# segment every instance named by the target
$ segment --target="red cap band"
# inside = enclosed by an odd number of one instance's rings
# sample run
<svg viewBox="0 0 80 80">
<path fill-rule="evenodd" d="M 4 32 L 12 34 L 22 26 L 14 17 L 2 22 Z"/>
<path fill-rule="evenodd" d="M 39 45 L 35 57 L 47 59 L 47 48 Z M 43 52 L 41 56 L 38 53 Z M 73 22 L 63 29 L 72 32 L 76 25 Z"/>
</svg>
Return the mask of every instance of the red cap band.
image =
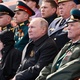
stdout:
<svg viewBox="0 0 80 80">
<path fill-rule="evenodd" d="M 16 7 L 25 11 L 26 11 L 31 17 L 32 13 L 29 9 L 22 6 L 18 6 Z"/>
</svg>

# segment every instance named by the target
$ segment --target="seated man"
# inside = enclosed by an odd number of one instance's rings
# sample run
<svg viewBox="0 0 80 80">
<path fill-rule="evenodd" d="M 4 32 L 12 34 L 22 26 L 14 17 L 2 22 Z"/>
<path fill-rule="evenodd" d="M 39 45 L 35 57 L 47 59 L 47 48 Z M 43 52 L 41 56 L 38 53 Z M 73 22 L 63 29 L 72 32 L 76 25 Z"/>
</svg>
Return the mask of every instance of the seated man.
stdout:
<svg viewBox="0 0 80 80">
<path fill-rule="evenodd" d="M 48 35 L 54 39 L 57 45 L 59 50 L 61 50 L 62 47 L 70 40 L 67 36 L 67 28 L 66 23 L 69 19 L 70 17 L 70 13 L 71 9 L 76 8 L 77 7 L 74 1 L 72 0 L 58 0 L 58 9 L 60 17 L 59 17 L 52 21 L 50 25 L 49 26 L 48 31 Z"/>
<path fill-rule="evenodd" d="M 35 79 L 38 80 L 73 80 L 78 77 L 80 77 L 80 10 L 76 9 L 73 9 L 71 12 L 72 17 L 70 19 L 68 22 L 68 38 L 72 39 L 67 43 L 65 45 L 58 54 L 55 58 L 53 62 L 53 63 L 48 66 L 44 67 L 40 73 L 40 75 Z"/>
<path fill-rule="evenodd" d="M 45 66 L 46 66 L 50 63 L 52 63 L 52 61 L 57 53 L 57 48 L 55 43 L 53 39 L 49 37 L 48 36 L 47 32 L 48 28 L 48 23 L 45 19 L 41 18 L 36 18 L 32 19 L 32 20 L 29 25 L 28 34 L 29 34 L 29 38 L 32 39 L 30 43 L 29 41 L 29 44 L 26 46 L 24 51 L 22 52 L 24 52 L 22 56 L 23 60 L 22 63 L 19 68 L 16 75 L 15 76 L 13 80 L 35 80 L 35 79 L 39 74 L 40 70 Z"/>
<path fill-rule="evenodd" d="M 35 14 L 35 12 L 23 2 L 21 1 L 17 1 L 18 4 L 16 6 L 14 18 L 14 20 L 17 24 L 17 25 L 14 31 L 15 33 L 14 37 L 15 41 L 15 48 L 21 51 L 23 51 L 23 50 L 25 46 L 28 42 L 29 41 L 28 32 L 28 31 L 29 17 Z"/>
<path fill-rule="evenodd" d="M 14 28 L 12 28 L 11 23 L 10 25 L 12 17 L 14 16 L 14 12 L 6 5 L 2 4 L 0 4 L 0 80 L 10 80 L 15 75 L 17 70 L 19 66 L 21 61 L 22 53 L 16 49 L 14 47 L 14 42 L 15 44 L 14 37 L 14 33 L 11 31 L 14 31 Z"/>
<path fill-rule="evenodd" d="M 56 15 L 58 5 L 57 5 L 55 1 L 51 0 L 43 0 L 41 6 L 40 10 L 41 8 L 41 15 L 44 19 L 48 21 L 49 25 L 50 25 L 52 21 L 56 18 L 57 18 L 57 13 Z"/>
<path fill-rule="evenodd" d="M 15 75 L 17 70 L 19 66 L 21 61 L 22 53 L 18 50 L 14 48 L 14 42 L 15 44 L 14 37 L 14 33 L 11 31 L 5 31 L 1 33 L 0 36 L 0 56 L 1 54 L 0 59 L 0 80 L 9 80 L 15 76 L 13 75 Z"/>
</svg>

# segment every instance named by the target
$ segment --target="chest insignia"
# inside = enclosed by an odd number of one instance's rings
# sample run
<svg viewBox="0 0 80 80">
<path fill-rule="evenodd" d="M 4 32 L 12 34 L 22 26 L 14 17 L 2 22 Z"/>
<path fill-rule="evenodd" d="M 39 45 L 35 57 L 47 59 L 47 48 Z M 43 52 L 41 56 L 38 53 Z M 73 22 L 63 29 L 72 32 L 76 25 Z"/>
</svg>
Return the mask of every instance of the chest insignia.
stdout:
<svg viewBox="0 0 80 80">
<path fill-rule="evenodd" d="M 30 57 L 33 57 L 34 55 L 34 51 L 32 50 L 30 54 Z"/>
</svg>

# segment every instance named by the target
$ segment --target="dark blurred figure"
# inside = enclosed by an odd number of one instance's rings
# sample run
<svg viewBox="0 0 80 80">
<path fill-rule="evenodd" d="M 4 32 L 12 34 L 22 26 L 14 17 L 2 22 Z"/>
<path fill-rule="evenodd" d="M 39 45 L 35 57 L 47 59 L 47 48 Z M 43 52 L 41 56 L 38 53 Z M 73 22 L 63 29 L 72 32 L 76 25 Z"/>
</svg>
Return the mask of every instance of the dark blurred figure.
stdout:
<svg viewBox="0 0 80 80">
<path fill-rule="evenodd" d="M 20 65 L 21 59 L 21 52 L 14 48 L 14 42 L 15 44 L 14 37 L 14 32 L 13 34 L 14 28 L 12 28 L 11 23 L 10 25 L 12 17 L 14 16 L 14 12 L 5 5 L 4 4 L 0 4 L 0 66 L 1 68 L 0 69 L 2 70 L 2 74 L 1 71 L 0 72 L 1 73 L 0 76 L 0 80 L 8 80 L 12 78 L 13 78 L 13 77 L 15 74 L 19 65 Z"/>
<path fill-rule="evenodd" d="M 0 76 L 0 80 L 9 80 L 14 77 L 15 74 L 20 64 L 21 60 L 21 55 L 22 57 L 21 52 L 14 48 L 14 42 L 15 44 L 14 37 L 14 33 L 11 31 L 5 31 L 1 33 L 0 36 L 0 50 L 2 58 L 1 56 L 0 61 L 0 69 L 3 71 L 1 75 Z"/>
</svg>

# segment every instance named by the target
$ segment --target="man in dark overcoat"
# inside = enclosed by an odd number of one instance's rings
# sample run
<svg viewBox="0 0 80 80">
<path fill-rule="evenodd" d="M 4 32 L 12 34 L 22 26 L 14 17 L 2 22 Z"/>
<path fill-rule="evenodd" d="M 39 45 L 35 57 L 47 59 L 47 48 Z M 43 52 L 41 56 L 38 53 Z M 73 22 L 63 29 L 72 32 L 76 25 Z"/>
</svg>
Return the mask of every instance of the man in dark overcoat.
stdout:
<svg viewBox="0 0 80 80">
<path fill-rule="evenodd" d="M 33 40 L 27 44 L 29 45 L 26 45 L 25 50 L 23 52 L 22 59 L 23 57 L 22 62 L 22 63 L 19 68 L 17 73 L 13 79 L 11 80 L 35 80 L 35 79 L 38 75 L 41 69 L 45 66 L 52 62 L 52 61 L 57 53 L 57 48 L 55 43 L 53 39 L 49 37 L 48 37 L 47 33 L 48 27 L 48 23 L 45 19 L 41 18 L 36 18 L 32 19 L 32 20 L 29 25 L 28 34 L 29 32 L 29 38 Z"/>
</svg>

